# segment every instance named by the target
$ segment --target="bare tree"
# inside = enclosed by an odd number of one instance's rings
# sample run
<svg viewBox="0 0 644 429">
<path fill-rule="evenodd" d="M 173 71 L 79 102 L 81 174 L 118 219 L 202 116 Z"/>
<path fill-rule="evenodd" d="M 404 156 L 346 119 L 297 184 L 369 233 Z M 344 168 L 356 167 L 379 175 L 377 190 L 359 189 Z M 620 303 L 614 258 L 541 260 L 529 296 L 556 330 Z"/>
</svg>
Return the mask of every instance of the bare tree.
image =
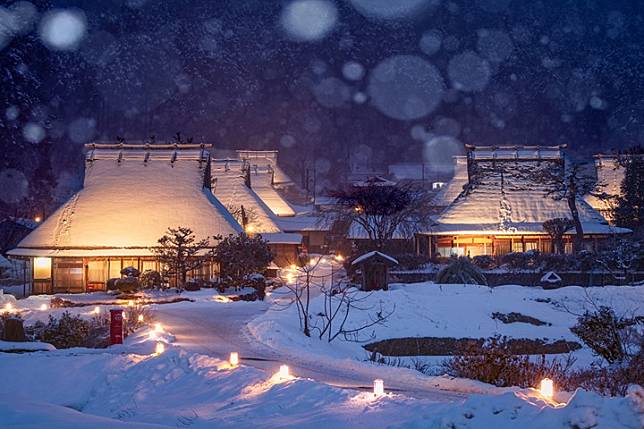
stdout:
<svg viewBox="0 0 644 429">
<path fill-rule="evenodd" d="M 574 223 L 570 219 L 564 218 L 554 218 L 546 221 L 542 224 L 543 228 L 549 235 L 551 239 L 551 249 L 553 253 L 561 254 L 564 253 L 563 235 L 574 227 Z"/>
<path fill-rule="evenodd" d="M 373 331 L 366 337 L 361 335 L 374 326 L 384 324 L 390 316 L 394 313 L 395 305 L 390 309 L 385 309 L 381 300 L 377 308 L 373 305 L 366 305 L 371 294 L 365 294 L 346 282 L 341 282 L 337 284 L 333 284 L 329 287 L 323 287 L 321 291 L 324 297 L 324 311 L 318 314 L 317 324 L 312 328 L 318 331 L 320 340 L 326 336 L 328 343 L 341 336 L 347 341 L 360 342 L 371 340 L 375 337 Z M 347 327 L 350 315 L 357 311 L 368 312 L 369 321 L 358 326 Z"/>
<path fill-rule="evenodd" d="M 359 225 L 366 233 L 374 248 L 382 249 L 388 241 L 397 236 L 409 238 L 420 228 L 429 226 L 430 222 L 431 205 L 429 196 L 423 189 L 410 184 L 383 185 L 376 182 L 367 182 L 365 186 L 352 186 L 331 192 L 330 196 L 336 199 L 337 204 L 324 212 L 323 217 L 330 222 L 339 222 L 349 227 L 353 224 Z"/>
<path fill-rule="evenodd" d="M 361 292 L 343 280 L 334 284 L 332 275 L 330 285 L 326 285 L 330 275 L 317 273 L 321 258 L 309 258 L 302 255 L 298 261 L 298 265 L 292 267 L 286 277 L 286 286 L 291 291 L 293 302 L 297 306 L 300 323 L 304 335 L 311 337 L 313 332 L 317 332 L 319 339 L 326 338 L 329 343 L 341 336 L 346 340 L 360 342 L 373 338 L 373 333 L 366 338 L 360 335 L 375 325 L 384 324 L 394 311 L 395 307 L 389 310 L 384 309 L 381 302 L 378 309 L 367 305 L 368 299 L 371 294 Z M 358 326 L 346 327 L 351 315 L 357 311 L 369 311 L 369 321 Z M 324 299 L 323 310 L 311 315 L 311 308 L 312 288 L 319 290 Z"/>
</svg>

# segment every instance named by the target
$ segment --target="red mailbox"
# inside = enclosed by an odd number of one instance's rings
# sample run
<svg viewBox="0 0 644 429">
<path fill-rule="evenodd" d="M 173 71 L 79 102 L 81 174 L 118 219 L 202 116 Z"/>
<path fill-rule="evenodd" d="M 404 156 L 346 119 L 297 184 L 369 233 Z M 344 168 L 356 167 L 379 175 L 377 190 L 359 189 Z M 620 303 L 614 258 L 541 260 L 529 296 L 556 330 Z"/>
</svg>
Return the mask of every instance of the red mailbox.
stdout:
<svg viewBox="0 0 644 429">
<path fill-rule="evenodd" d="M 123 310 L 119 309 L 111 309 L 110 312 L 110 345 L 118 344 L 122 344 L 124 336 L 124 331 Z"/>
</svg>

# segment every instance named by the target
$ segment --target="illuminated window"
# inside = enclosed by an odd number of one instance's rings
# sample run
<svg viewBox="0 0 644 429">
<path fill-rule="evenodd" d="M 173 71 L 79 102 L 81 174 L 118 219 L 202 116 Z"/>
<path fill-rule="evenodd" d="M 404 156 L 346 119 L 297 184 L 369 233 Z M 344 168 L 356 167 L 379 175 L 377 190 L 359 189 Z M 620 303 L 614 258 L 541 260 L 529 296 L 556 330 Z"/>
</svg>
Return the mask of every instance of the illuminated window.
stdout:
<svg viewBox="0 0 644 429">
<path fill-rule="evenodd" d="M 107 281 L 108 271 L 108 260 L 90 260 L 87 264 L 87 279 L 88 283 L 103 283 Z"/>
<path fill-rule="evenodd" d="M 33 274 L 35 280 L 42 280 L 51 278 L 51 258 L 45 257 L 38 257 L 33 260 L 34 261 Z"/>
<path fill-rule="evenodd" d="M 121 276 L 120 272 L 122 268 L 121 265 L 121 259 L 110 258 L 109 263 L 109 277 L 112 278 L 120 278 Z"/>
</svg>

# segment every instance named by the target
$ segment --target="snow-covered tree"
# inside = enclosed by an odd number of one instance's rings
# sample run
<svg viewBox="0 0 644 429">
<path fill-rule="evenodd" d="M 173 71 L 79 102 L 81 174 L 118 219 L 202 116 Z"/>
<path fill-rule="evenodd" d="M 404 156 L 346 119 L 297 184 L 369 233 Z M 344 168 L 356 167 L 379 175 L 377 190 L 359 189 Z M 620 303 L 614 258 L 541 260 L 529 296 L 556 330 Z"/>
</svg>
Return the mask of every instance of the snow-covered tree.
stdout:
<svg viewBox="0 0 644 429">
<path fill-rule="evenodd" d="M 234 286 L 240 286 L 245 279 L 251 274 L 264 271 L 273 258 L 267 242 L 259 234 L 251 236 L 243 232 L 238 235 L 230 235 L 219 242 L 213 250 L 212 254 L 214 258 L 220 265 L 220 269 L 221 277 L 229 280 Z"/>
</svg>

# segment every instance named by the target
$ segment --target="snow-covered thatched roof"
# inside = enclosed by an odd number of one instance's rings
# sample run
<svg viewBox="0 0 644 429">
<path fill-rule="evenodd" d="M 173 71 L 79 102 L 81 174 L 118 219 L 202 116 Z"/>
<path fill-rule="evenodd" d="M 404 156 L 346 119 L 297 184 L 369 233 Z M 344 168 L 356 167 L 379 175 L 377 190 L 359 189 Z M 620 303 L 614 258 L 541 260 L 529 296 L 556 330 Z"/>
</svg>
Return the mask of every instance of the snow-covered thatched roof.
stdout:
<svg viewBox="0 0 644 429">
<path fill-rule="evenodd" d="M 212 165 L 212 174 L 213 180 L 212 191 L 220 202 L 228 209 L 239 209 L 242 205 L 251 219 L 251 223 L 255 231 L 262 233 L 267 232 L 279 232 L 280 229 L 275 220 L 275 216 L 254 191 L 246 185 L 245 180 L 244 163 L 239 160 L 213 160 Z"/>
<path fill-rule="evenodd" d="M 246 160 L 250 165 L 252 169 L 271 173 L 273 183 L 277 185 L 288 185 L 293 183 L 292 179 L 279 167 L 277 159 L 278 155 L 278 150 L 238 150 L 237 153 L 240 160 Z"/>
<path fill-rule="evenodd" d="M 165 232 L 168 227 L 182 226 L 191 228 L 199 239 L 219 235 L 236 234 L 242 230 L 239 225 L 207 187 L 210 158 L 208 145 L 100 145 L 88 144 L 87 149 L 85 178 L 83 188 L 8 253 L 14 255 L 53 256 L 142 256 L 150 254 L 148 248 L 157 245 L 157 241 Z"/>
<path fill-rule="evenodd" d="M 609 197 L 615 198 L 621 194 L 621 184 L 625 175 L 625 169 L 620 163 L 617 155 L 595 155 L 595 163 L 597 175 L 597 187 L 594 194 L 604 194 Z M 610 201 L 604 198 L 600 198 L 596 195 L 588 194 L 584 198 L 587 203 L 591 205 L 594 209 L 599 210 L 606 211 L 611 209 L 611 205 Z"/>
<path fill-rule="evenodd" d="M 250 221 L 249 223 L 255 233 L 259 233 L 269 242 L 275 244 L 301 244 L 302 237 L 298 234 L 286 234 L 279 225 L 277 217 L 254 190 L 246 186 L 244 169 L 245 163 L 239 160 L 212 160 L 212 172 L 213 180 L 212 191 L 220 202 L 229 210 L 238 210 L 243 206 Z"/>
<path fill-rule="evenodd" d="M 447 184 L 440 189 L 432 200 L 432 204 L 439 207 L 445 207 L 452 203 L 463 191 L 464 186 L 468 183 L 467 161 L 466 156 L 458 155 L 453 157 L 454 159 L 454 176 Z"/>
<path fill-rule="evenodd" d="M 296 214 L 294 209 L 291 206 L 279 193 L 275 188 L 272 179 L 272 172 L 265 169 L 257 168 L 251 166 L 250 174 L 251 178 L 251 187 L 255 193 L 259 196 L 265 205 L 268 206 L 273 213 L 278 216 L 293 216 Z"/>
<path fill-rule="evenodd" d="M 544 221 L 555 218 L 570 218 L 570 212 L 566 201 L 557 199 L 551 194 L 549 186 L 530 179 L 525 172 L 533 172 L 539 169 L 551 169 L 562 168 L 563 162 L 562 147 L 513 147 L 496 147 L 470 148 L 469 162 L 474 164 L 474 168 L 470 168 L 472 176 L 467 190 L 459 195 L 456 199 L 438 218 L 431 232 L 440 235 L 467 234 L 514 234 L 531 233 L 544 234 L 542 226 Z M 577 202 L 580 217 L 585 233 L 597 234 L 629 232 L 626 230 L 609 226 L 603 217 L 581 198 Z"/>
</svg>

